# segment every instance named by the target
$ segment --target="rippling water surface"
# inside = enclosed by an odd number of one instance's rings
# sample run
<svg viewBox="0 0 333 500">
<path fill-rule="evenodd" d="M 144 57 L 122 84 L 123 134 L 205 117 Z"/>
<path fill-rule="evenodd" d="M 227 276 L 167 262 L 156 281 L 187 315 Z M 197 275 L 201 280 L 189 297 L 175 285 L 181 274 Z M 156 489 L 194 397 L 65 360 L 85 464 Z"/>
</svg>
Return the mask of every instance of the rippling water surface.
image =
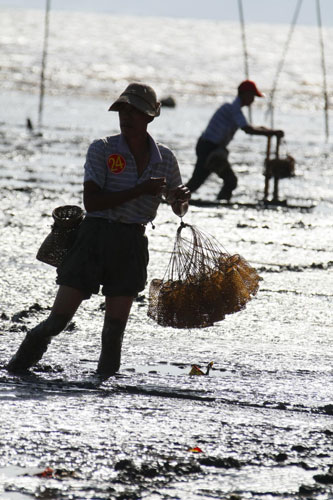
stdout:
<svg viewBox="0 0 333 500">
<path fill-rule="evenodd" d="M 230 97 L 241 78 L 243 66 L 239 26 L 221 22 L 120 17 L 56 12 L 51 15 L 43 135 L 24 130 L 27 116 L 36 124 L 37 116 L 43 12 L 2 10 L 0 18 L 0 139 L 1 244 L 0 337 L 0 499 L 56 498 L 61 499 L 254 499 L 333 498 L 332 445 L 332 267 L 333 263 L 332 196 L 332 140 L 325 142 L 321 68 L 317 30 L 310 27 L 297 27 L 286 59 L 276 97 L 276 125 L 284 129 L 287 137 L 281 154 L 291 153 L 296 159 L 296 178 L 280 181 L 280 194 L 289 206 L 262 208 L 265 139 L 237 134 L 229 153 L 240 180 L 232 206 L 191 206 L 185 220 L 215 236 L 231 253 L 239 252 L 257 268 L 263 279 L 258 294 L 246 309 L 209 328 L 186 331 L 160 327 L 147 317 L 147 288 L 135 303 L 124 341 L 121 374 L 99 385 L 93 378 L 99 353 L 103 316 L 101 295 L 82 305 L 68 331 L 56 338 L 40 364 L 26 377 L 9 376 L 4 367 L 28 329 L 47 316 L 56 290 L 54 269 L 34 259 L 39 245 L 50 230 L 52 209 L 60 204 L 82 204 L 82 168 L 87 147 L 93 139 L 118 131 L 117 115 L 106 112 L 108 105 L 129 81 L 142 79 L 152 84 L 161 96 L 173 95 L 178 105 L 173 109 L 163 108 L 161 116 L 151 124 L 151 132 L 160 141 L 172 147 L 178 157 L 185 182 L 192 174 L 195 141 L 219 102 Z M 289 26 L 251 25 L 247 28 L 251 72 L 265 92 L 269 92 Z M 162 204 L 154 228 L 148 227 L 150 246 L 149 279 L 164 277 L 179 220 Z M 192 198 L 213 202 L 219 189 L 219 180 L 212 176 Z M 207 377 L 188 377 L 193 362 L 203 367 L 214 360 L 213 369 Z M 256 102 L 252 117 L 257 124 L 265 124 L 266 102 Z M 35 476 L 48 466 L 57 472 L 53 478 Z M 332 50 L 332 29 L 325 31 L 328 55 Z M 328 81 L 332 81 L 332 59 L 327 60 Z M 188 451 L 198 446 L 202 452 Z"/>
</svg>

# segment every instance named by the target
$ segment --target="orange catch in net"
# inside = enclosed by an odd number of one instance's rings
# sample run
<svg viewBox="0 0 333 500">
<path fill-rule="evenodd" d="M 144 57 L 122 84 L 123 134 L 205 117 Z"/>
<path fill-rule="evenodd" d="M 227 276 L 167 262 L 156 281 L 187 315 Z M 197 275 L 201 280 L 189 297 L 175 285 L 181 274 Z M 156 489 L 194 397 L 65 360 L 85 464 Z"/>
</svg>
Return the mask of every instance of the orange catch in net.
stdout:
<svg viewBox="0 0 333 500">
<path fill-rule="evenodd" d="M 216 322 L 223 320 L 226 314 L 230 314 L 244 309 L 247 303 L 258 291 L 260 278 L 255 269 L 240 255 L 229 255 L 212 236 L 208 236 L 194 226 L 182 223 L 177 231 L 174 247 L 165 275 L 163 279 L 153 279 L 150 285 L 148 315 L 162 326 L 170 326 L 176 328 L 201 328 L 211 326 Z M 188 232 L 189 236 L 183 234 L 184 229 Z"/>
</svg>

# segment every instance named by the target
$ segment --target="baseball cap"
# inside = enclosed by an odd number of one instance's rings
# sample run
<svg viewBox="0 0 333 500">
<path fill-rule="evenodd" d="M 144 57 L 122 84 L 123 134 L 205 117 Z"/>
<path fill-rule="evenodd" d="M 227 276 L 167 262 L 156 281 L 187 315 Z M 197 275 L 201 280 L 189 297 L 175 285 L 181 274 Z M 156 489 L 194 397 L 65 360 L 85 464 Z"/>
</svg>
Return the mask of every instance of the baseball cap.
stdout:
<svg viewBox="0 0 333 500">
<path fill-rule="evenodd" d="M 254 93 L 254 95 L 258 96 L 259 97 L 265 97 L 265 95 L 259 91 L 255 83 L 256 82 L 254 82 L 250 80 L 245 80 L 239 85 L 238 90 L 239 93 L 244 92 L 250 91 Z"/>
<path fill-rule="evenodd" d="M 157 101 L 157 97 L 155 92 L 152 87 L 141 83 L 130 83 L 124 91 L 114 103 L 110 106 L 109 111 L 119 111 L 121 104 L 125 103 L 129 104 L 133 106 L 137 109 L 150 116 L 155 117 L 160 114 L 160 110 L 161 104 Z"/>
</svg>

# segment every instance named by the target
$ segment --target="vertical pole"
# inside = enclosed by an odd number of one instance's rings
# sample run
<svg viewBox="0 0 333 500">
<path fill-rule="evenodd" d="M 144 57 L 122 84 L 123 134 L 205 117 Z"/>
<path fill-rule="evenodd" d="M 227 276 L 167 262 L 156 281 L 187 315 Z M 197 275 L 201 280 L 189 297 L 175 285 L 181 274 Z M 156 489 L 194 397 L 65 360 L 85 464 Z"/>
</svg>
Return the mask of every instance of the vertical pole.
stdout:
<svg viewBox="0 0 333 500">
<path fill-rule="evenodd" d="M 328 111 L 329 107 L 327 87 L 326 74 L 324 47 L 322 29 L 321 13 L 320 4 L 320 0 L 316 0 L 317 12 L 317 17 L 319 33 L 319 37 L 321 52 L 321 61 L 323 76 L 323 90 L 324 102 L 325 124 L 325 131 L 326 141 L 328 141 L 329 135 L 329 124 Z"/>
<path fill-rule="evenodd" d="M 279 201 L 279 192 L 278 194 L 279 188 L 279 178 L 275 176 L 274 175 L 274 180 L 273 197 L 273 202 L 276 203 Z"/>
<path fill-rule="evenodd" d="M 248 56 L 246 43 L 245 26 L 243 10 L 242 0 L 238 0 L 239 15 L 241 27 L 241 31 L 243 47 L 244 61 L 244 70 L 245 78 L 249 80 L 249 75 Z M 248 109 L 250 123 L 252 123 L 252 114 L 250 106 Z"/>
<path fill-rule="evenodd" d="M 280 137 L 276 137 L 276 145 L 275 156 L 277 160 L 279 157 L 279 151 L 280 147 L 281 139 Z"/>
<path fill-rule="evenodd" d="M 267 136 L 267 145 L 265 163 L 265 177 L 264 196 L 264 201 L 266 201 L 268 197 L 269 186 L 269 182 L 270 176 L 268 169 L 268 163 L 270 159 L 271 138 L 270 136 Z"/>
<path fill-rule="evenodd" d="M 249 78 L 249 77 L 248 56 L 246 44 L 245 28 L 244 17 L 243 11 L 242 0 L 238 0 L 239 12 L 241 27 L 242 41 L 243 45 L 244 63 L 244 72 L 247 79 Z"/>
<path fill-rule="evenodd" d="M 42 119 L 44 99 L 45 81 L 45 71 L 47 56 L 48 37 L 49 27 L 49 15 L 51 0 L 46 0 L 45 20 L 44 25 L 44 39 L 43 46 L 42 63 L 40 81 L 40 95 L 39 99 L 38 118 L 38 126 L 40 130 L 42 127 Z"/>
<path fill-rule="evenodd" d="M 271 128 L 274 128 L 274 98 L 279 76 L 282 70 L 285 58 L 286 58 L 287 51 L 289 47 L 293 33 L 303 0 L 298 0 L 293 17 L 287 39 L 283 52 L 280 62 L 279 62 L 275 77 L 273 82 L 273 86 L 269 97 L 267 113 L 269 112 L 271 120 Z"/>
</svg>

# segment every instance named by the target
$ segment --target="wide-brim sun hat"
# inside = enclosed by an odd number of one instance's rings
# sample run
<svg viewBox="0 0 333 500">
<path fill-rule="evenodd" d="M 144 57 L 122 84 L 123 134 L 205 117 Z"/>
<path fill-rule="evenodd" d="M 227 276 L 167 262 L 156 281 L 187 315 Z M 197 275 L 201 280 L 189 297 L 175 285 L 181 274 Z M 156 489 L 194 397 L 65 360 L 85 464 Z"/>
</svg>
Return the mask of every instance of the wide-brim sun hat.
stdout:
<svg viewBox="0 0 333 500">
<path fill-rule="evenodd" d="M 114 103 L 110 106 L 109 111 L 120 111 L 121 105 L 125 103 L 133 106 L 140 111 L 152 117 L 159 116 L 160 112 L 161 103 L 157 101 L 157 97 L 155 92 L 153 88 L 148 85 L 140 83 L 130 83 L 127 87 Z"/>
</svg>

